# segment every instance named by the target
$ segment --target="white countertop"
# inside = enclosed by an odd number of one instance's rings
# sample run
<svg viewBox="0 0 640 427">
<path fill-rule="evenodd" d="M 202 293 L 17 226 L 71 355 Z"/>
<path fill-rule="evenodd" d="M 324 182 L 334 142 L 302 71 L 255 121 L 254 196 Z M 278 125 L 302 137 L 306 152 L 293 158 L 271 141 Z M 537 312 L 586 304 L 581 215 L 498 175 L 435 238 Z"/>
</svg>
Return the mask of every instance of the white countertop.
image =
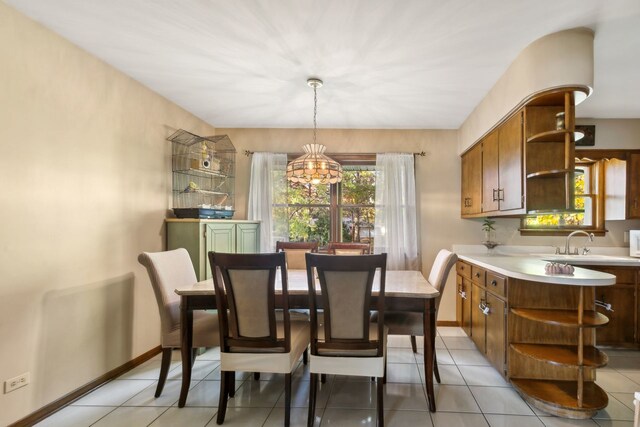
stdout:
<svg viewBox="0 0 640 427">
<path fill-rule="evenodd" d="M 537 256 L 518 256 L 475 254 L 470 254 L 458 253 L 458 257 L 462 260 L 466 261 L 495 272 L 513 278 L 537 282 L 563 285 L 586 286 L 604 286 L 616 284 L 616 277 L 610 274 L 576 267 L 573 275 L 549 274 L 545 274 L 545 269 L 546 261 Z"/>
</svg>

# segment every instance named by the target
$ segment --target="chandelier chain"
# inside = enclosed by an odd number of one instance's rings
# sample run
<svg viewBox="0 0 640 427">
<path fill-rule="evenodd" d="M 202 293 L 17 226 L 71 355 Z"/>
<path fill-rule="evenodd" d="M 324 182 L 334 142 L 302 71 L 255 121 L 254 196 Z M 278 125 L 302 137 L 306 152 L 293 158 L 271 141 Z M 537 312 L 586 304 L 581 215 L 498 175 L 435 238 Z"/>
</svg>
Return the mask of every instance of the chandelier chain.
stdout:
<svg viewBox="0 0 640 427">
<path fill-rule="evenodd" d="M 318 143 L 317 142 L 317 86 L 314 85 L 313 89 L 314 91 L 314 110 L 313 125 L 314 123 L 313 140 L 314 144 Z"/>
</svg>

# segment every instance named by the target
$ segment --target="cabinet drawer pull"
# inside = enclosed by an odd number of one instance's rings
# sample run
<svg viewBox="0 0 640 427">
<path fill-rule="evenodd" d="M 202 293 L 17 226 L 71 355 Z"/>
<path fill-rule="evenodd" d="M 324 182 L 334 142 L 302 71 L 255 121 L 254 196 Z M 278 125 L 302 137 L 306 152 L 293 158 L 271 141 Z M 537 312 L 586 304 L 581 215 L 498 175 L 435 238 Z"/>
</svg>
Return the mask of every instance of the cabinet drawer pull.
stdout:
<svg viewBox="0 0 640 427">
<path fill-rule="evenodd" d="M 493 189 L 492 201 L 496 201 L 500 200 L 498 198 L 498 191 L 500 190 L 496 189 Z"/>
<path fill-rule="evenodd" d="M 497 282 L 495 279 L 491 281 L 491 285 L 493 286 L 497 286 Z"/>
<path fill-rule="evenodd" d="M 475 278 L 480 278 L 481 274 L 478 272 L 476 272 L 475 276 L 477 277 Z"/>
<path fill-rule="evenodd" d="M 498 189 L 498 201 L 502 201 L 506 200 L 504 198 L 504 189 Z"/>
</svg>

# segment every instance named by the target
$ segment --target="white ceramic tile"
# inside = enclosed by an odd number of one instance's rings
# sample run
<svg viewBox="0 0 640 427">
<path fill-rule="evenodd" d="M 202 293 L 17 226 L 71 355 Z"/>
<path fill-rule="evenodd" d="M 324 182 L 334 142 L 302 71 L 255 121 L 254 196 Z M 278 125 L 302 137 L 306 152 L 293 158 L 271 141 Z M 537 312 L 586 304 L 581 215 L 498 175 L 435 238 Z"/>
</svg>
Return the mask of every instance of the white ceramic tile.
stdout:
<svg viewBox="0 0 640 427">
<path fill-rule="evenodd" d="M 577 420 L 573 419 L 569 419 L 551 416 L 540 416 L 539 418 L 543 423 L 547 427 L 597 427 L 598 425 L 593 420 L 589 419 Z"/>
<path fill-rule="evenodd" d="M 505 379 L 500 375 L 496 369 L 491 366 L 458 365 L 458 368 L 468 385 L 481 386 L 497 386 L 508 387 L 509 385 Z"/>
<path fill-rule="evenodd" d="M 638 390 L 638 385 L 627 377 L 618 372 L 610 370 L 603 370 L 596 373 L 596 383 L 606 391 L 609 392 L 619 392 L 632 393 Z"/>
<path fill-rule="evenodd" d="M 253 377 L 253 373 L 237 371 L 235 372 L 236 384 L 237 386 L 239 381 L 240 382 L 241 382 L 250 377 Z M 204 378 L 206 380 L 220 380 L 220 366 L 217 366 L 213 371 Z M 192 379 L 196 379 L 194 378 L 192 377 Z"/>
<path fill-rule="evenodd" d="M 220 381 L 205 380 L 197 382 L 195 386 L 189 390 L 185 407 L 212 407 L 214 408 L 218 406 L 219 400 Z M 172 406 L 177 406 L 178 403 L 177 399 Z"/>
<path fill-rule="evenodd" d="M 328 408 L 341 408 L 366 409 L 375 408 L 376 404 L 376 383 L 368 381 L 366 382 L 359 382 L 339 381 L 335 380 L 327 405 Z"/>
<path fill-rule="evenodd" d="M 376 409 L 351 409 L 327 408 L 322 415 L 321 427 L 333 426 L 338 427 L 347 427 L 351 426 L 366 427 L 375 427 L 377 422 Z"/>
<path fill-rule="evenodd" d="M 502 415 L 494 414 L 485 414 L 485 417 L 491 427 L 511 427 L 515 426 L 522 427 L 544 427 L 544 424 L 535 416 Z"/>
<path fill-rule="evenodd" d="M 383 399 L 384 403 L 384 408 L 390 410 L 409 410 L 428 411 L 428 406 L 424 389 L 421 384 L 409 384 L 387 383 L 384 388 L 384 395 Z"/>
<path fill-rule="evenodd" d="M 463 329 L 459 327 L 438 327 L 437 330 L 438 334 L 442 337 L 465 337 L 467 336 Z"/>
<path fill-rule="evenodd" d="M 387 348 L 387 363 L 415 363 L 416 361 L 414 354 L 410 348 Z"/>
<path fill-rule="evenodd" d="M 228 407 L 246 407 L 251 408 L 256 407 L 271 408 L 275 405 L 281 394 L 284 394 L 284 382 L 283 378 L 279 378 L 269 381 L 256 381 L 250 378 L 243 383 L 237 390 L 234 398 L 229 399 Z"/>
<path fill-rule="evenodd" d="M 119 406 L 155 382 L 151 380 L 115 380 L 108 383 L 73 403 L 74 406 Z"/>
<path fill-rule="evenodd" d="M 159 360 L 150 360 L 139 366 L 138 366 L 122 375 L 117 379 L 143 379 L 158 380 L 160 371 L 161 361 Z M 169 368 L 170 372 L 174 369 L 181 367 L 181 363 L 178 361 L 172 361 Z"/>
<path fill-rule="evenodd" d="M 384 415 L 385 426 L 390 427 L 404 427 L 411 426 L 430 427 L 433 425 L 430 417 L 429 412 L 419 411 L 410 411 L 404 410 L 400 411 L 390 410 L 385 410 Z"/>
<path fill-rule="evenodd" d="M 434 391 L 436 402 L 437 412 L 468 412 L 479 413 L 480 409 L 475 400 L 470 390 L 467 386 L 449 385 L 440 385 L 436 385 Z"/>
<path fill-rule="evenodd" d="M 638 370 L 640 367 L 640 358 L 636 357 L 623 357 L 609 356 L 609 361 L 607 366 L 613 369 L 622 370 Z"/>
<path fill-rule="evenodd" d="M 634 397 L 634 393 L 617 393 L 613 392 L 615 393 L 609 393 L 610 396 L 612 396 L 624 405 L 630 409 L 634 410 L 634 404 L 633 406 Z"/>
<path fill-rule="evenodd" d="M 403 364 L 387 363 L 387 383 L 416 383 L 420 384 L 422 382 L 421 377 L 416 364 L 415 363 L 407 364 Z"/>
<path fill-rule="evenodd" d="M 613 357 L 629 357 L 640 358 L 640 351 L 635 350 L 619 349 L 604 349 L 604 350 L 608 356 Z"/>
<path fill-rule="evenodd" d="M 209 375 L 218 367 L 220 363 L 219 361 L 203 360 L 196 360 L 194 364 L 193 364 L 191 376 L 191 380 L 200 380 L 204 379 Z M 173 379 L 182 379 L 182 368 L 181 364 L 178 368 L 174 369 L 169 373 L 168 378 Z"/>
<path fill-rule="evenodd" d="M 178 380 L 168 380 L 166 382 L 161 395 L 157 398 L 155 396 L 157 382 L 146 388 L 121 405 L 123 406 L 162 406 L 166 407 L 176 404 L 179 398 L 182 382 Z M 190 385 L 190 389 L 194 387 L 199 381 L 192 381 Z M 190 393 L 187 400 L 191 397 L 191 393 Z"/>
<path fill-rule="evenodd" d="M 153 427 L 173 427 L 177 426 L 204 427 L 212 418 L 216 413 L 216 408 L 187 408 L 189 407 L 180 408 L 172 407 L 168 409 L 150 425 Z"/>
<path fill-rule="evenodd" d="M 475 350 L 449 350 L 449 352 L 454 361 L 458 365 L 468 365 L 487 366 L 491 366 L 487 360 L 479 351 Z"/>
<path fill-rule="evenodd" d="M 597 412 L 593 419 L 613 420 L 626 421 L 633 421 L 634 411 L 624 405 L 620 402 L 613 396 L 609 395 L 609 400 L 608 404 L 606 408 Z"/>
<path fill-rule="evenodd" d="M 37 424 L 38 427 L 57 427 L 80 426 L 88 426 L 94 423 L 112 411 L 116 409 L 115 407 L 97 406 L 67 406 Z"/>
<path fill-rule="evenodd" d="M 446 337 L 445 335 L 442 339 L 447 349 L 452 350 L 474 350 L 476 349 L 475 345 L 471 339 L 467 337 Z"/>
<path fill-rule="evenodd" d="M 483 415 L 481 414 L 464 413 L 444 412 L 439 411 L 431 414 L 434 427 L 489 427 Z"/>
<path fill-rule="evenodd" d="M 220 347 L 216 346 L 217 347 L 208 348 L 203 354 L 199 355 L 198 355 L 196 360 L 208 360 L 219 361 L 220 359 Z"/>
<path fill-rule="evenodd" d="M 93 425 L 97 427 L 120 427 L 124 426 L 131 427 L 145 427 L 152 423 L 156 419 L 164 413 L 168 409 L 165 407 L 146 407 L 142 408 L 138 407 L 120 407 L 113 411 Z"/>
<path fill-rule="evenodd" d="M 290 410 L 290 426 L 307 426 L 308 408 L 300 408 L 292 407 Z M 282 427 L 284 424 L 284 408 L 277 407 L 271 411 L 263 427 Z M 314 426 L 320 426 L 321 417 L 323 410 L 316 408 L 315 421 L 316 419 Z M 226 421 L 225 423 L 222 425 L 226 425 Z"/>
<path fill-rule="evenodd" d="M 465 381 L 459 370 L 459 367 L 455 365 L 440 365 L 439 363 L 438 367 L 440 375 L 441 384 L 460 385 L 466 385 Z M 421 363 L 417 365 L 423 382 L 425 381 L 425 376 L 424 365 Z M 436 383 L 434 378 L 434 384 Z"/>
<path fill-rule="evenodd" d="M 632 421 L 628 421 L 608 420 L 603 420 L 598 419 L 594 421 L 600 426 L 603 427 L 634 427 Z"/>
<path fill-rule="evenodd" d="M 640 391 L 640 369 L 638 370 L 631 370 L 621 369 L 617 371 L 634 382 L 638 385 L 636 389 Z M 636 359 L 636 360 L 640 360 L 640 359 Z"/>
<path fill-rule="evenodd" d="M 294 380 L 292 382 L 292 389 L 291 406 L 299 408 L 307 408 L 309 399 L 310 387 L 310 381 Z M 318 388 L 316 398 L 316 408 L 317 410 L 325 407 L 329 397 L 332 386 L 332 380 L 328 379 L 326 383 L 323 384 L 318 381 Z M 276 407 L 284 407 L 285 402 L 284 389 L 277 402 Z"/>
<path fill-rule="evenodd" d="M 223 426 L 235 426 L 239 427 L 258 426 L 262 426 L 271 412 L 271 408 L 234 408 L 228 407 L 227 409 Z M 217 427 L 216 418 L 215 415 L 206 427 Z"/>
<path fill-rule="evenodd" d="M 470 386 L 470 389 L 483 413 L 510 415 L 523 415 L 534 416 L 534 414 L 524 400 L 520 397 L 516 391 L 511 388 L 503 387 L 490 387 Z"/>
</svg>

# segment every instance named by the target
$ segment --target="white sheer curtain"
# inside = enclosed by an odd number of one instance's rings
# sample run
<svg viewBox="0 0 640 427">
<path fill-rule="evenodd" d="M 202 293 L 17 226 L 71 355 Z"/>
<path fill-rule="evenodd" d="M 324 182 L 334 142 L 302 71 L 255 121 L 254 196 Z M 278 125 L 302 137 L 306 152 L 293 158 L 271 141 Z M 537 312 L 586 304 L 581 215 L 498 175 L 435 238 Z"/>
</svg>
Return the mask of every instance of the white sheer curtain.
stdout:
<svg viewBox="0 0 640 427">
<path fill-rule="evenodd" d="M 250 185 L 247 218 L 251 220 L 260 220 L 260 246 L 261 252 L 274 252 L 277 235 L 282 233 L 282 229 L 287 227 L 286 221 L 283 222 L 280 215 L 274 215 L 273 208 L 274 201 L 279 202 L 283 197 L 286 203 L 286 177 L 287 155 L 279 153 L 255 152 L 252 157 Z"/>
<path fill-rule="evenodd" d="M 376 161 L 375 228 L 374 253 L 387 252 L 387 268 L 391 270 L 415 270 L 419 269 L 415 187 L 414 158 L 412 154 L 394 153 L 377 154 Z"/>
</svg>

